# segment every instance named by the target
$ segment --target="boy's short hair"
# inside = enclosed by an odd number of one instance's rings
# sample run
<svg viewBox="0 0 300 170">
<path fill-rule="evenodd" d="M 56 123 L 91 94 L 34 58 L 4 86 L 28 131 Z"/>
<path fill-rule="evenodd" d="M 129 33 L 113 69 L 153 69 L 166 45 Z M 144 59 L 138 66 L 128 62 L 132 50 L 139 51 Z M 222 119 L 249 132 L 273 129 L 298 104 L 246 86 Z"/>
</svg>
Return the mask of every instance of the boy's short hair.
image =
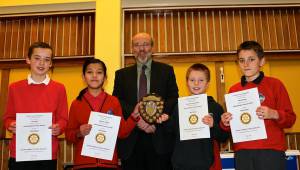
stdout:
<svg viewBox="0 0 300 170">
<path fill-rule="evenodd" d="M 254 41 L 244 41 L 244 42 L 240 44 L 237 50 L 237 55 L 239 54 L 241 50 L 252 50 L 256 52 L 257 55 L 261 60 L 264 56 L 264 51 L 262 47 L 258 42 Z"/>
<path fill-rule="evenodd" d="M 35 48 L 43 48 L 50 49 L 52 52 L 51 58 L 53 58 L 53 50 L 51 46 L 47 43 L 43 42 L 35 42 L 29 47 L 28 54 L 28 58 L 31 58 L 31 56 Z"/>
<path fill-rule="evenodd" d="M 207 66 L 204 66 L 206 65 L 200 63 L 196 63 L 189 67 L 186 73 L 186 80 L 188 80 L 189 76 L 191 71 L 202 71 L 205 73 L 208 83 L 210 80 L 210 71 Z"/>
</svg>

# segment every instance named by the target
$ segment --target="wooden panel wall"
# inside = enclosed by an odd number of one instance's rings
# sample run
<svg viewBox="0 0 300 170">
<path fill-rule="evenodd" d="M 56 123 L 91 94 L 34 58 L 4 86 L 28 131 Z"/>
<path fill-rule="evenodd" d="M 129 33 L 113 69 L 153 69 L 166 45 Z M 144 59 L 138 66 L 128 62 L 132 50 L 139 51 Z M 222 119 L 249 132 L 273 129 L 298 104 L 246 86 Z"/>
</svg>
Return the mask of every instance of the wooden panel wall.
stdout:
<svg viewBox="0 0 300 170">
<path fill-rule="evenodd" d="M 151 34 L 154 40 L 154 53 L 178 53 L 201 52 L 219 52 L 234 51 L 241 42 L 247 40 L 256 40 L 262 44 L 265 50 L 300 50 L 300 7 L 289 7 L 285 8 L 255 8 L 221 9 L 191 9 L 149 10 L 142 11 L 140 10 L 135 10 L 124 11 L 124 54 L 131 54 L 131 37 L 138 32 L 147 32 Z"/>
<path fill-rule="evenodd" d="M 55 56 L 60 57 L 85 56 L 89 56 L 94 54 L 95 17 L 95 13 L 84 13 L 82 14 L 67 14 L 43 16 L 32 16 L 10 17 L 6 17 L 0 18 L 0 60 L 21 59 L 27 56 L 27 50 L 31 43 L 38 41 L 48 42 L 53 47 Z"/>
</svg>

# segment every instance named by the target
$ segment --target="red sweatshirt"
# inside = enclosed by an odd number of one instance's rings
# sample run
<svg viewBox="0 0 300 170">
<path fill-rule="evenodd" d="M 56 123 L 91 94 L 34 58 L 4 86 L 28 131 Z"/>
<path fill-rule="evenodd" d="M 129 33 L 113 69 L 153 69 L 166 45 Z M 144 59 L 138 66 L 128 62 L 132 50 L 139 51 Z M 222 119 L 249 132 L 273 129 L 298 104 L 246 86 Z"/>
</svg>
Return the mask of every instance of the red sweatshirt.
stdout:
<svg viewBox="0 0 300 170">
<path fill-rule="evenodd" d="M 71 106 L 69 116 L 69 120 L 66 131 L 66 139 L 71 142 L 75 144 L 74 161 L 75 169 L 81 168 L 94 167 L 98 167 L 117 168 L 118 160 L 116 149 L 115 148 L 114 154 L 112 160 L 105 160 L 84 156 L 81 155 L 81 151 L 83 143 L 83 138 L 78 138 L 76 133 L 79 133 L 79 129 L 81 125 L 89 123 L 88 122 L 91 110 L 95 111 L 105 113 L 109 112 L 121 117 L 121 120 L 118 134 L 118 138 L 123 138 L 127 137 L 136 125 L 135 121 L 131 118 L 125 121 L 122 115 L 122 109 L 119 102 L 117 98 L 108 94 L 104 92 L 100 93 L 98 97 L 93 97 L 88 91 L 83 96 L 81 100 L 74 100 Z"/>
<path fill-rule="evenodd" d="M 296 117 L 291 104 L 288 93 L 281 81 L 275 78 L 264 76 L 262 72 L 261 72 L 260 76 L 252 82 L 248 82 L 246 83 L 244 78 L 242 78 L 242 82 L 236 84 L 230 88 L 229 93 L 235 92 L 243 90 L 257 87 L 259 92 L 260 100 L 262 106 L 268 106 L 269 108 L 277 110 L 279 116 L 279 120 L 269 119 L 265 119 L 264 121 L 266 129 L 267 135 L 267 139 L 236 143 L 233 146 L 235 151 L 243 149 L 271 149 L 275 150 L 284 151 L 287 149 L 285 142 L 284 128 L 290 128 L 295 123 Z M 230 129 L 221 123 L 221 127 L 226 130 Z"/>
<path fill-rule="evenodd" d="M 32 113 L 39 112 L 37 113 L 48 112 L 52 112 L 52 120 L 53 124 L 58 124 L 61 129 L 61 133 L 63 133 L 67 123 L 68 115 L 68 108 L 65 87 L 61 84 L 52 80 L 51 79 L 48 85 L 42 84 L 31 84 L 29 85 L 27 80 L 23 80 L 13 83 L 9 86 L 8 99 L 5 113 L 3 118 L 4 120 L 4 125 L 6 129 L 9 127 L 10 123 L 16 121 L 16 113 Z M 57 137 L 52 136 L 52 159 L 56 159 L 59 143 Z M 14 158 L 16 157 L 16 138 L 15 134 L 14 134 L 9 146 L 10 150 L 10 156 Z"/>
</svg>

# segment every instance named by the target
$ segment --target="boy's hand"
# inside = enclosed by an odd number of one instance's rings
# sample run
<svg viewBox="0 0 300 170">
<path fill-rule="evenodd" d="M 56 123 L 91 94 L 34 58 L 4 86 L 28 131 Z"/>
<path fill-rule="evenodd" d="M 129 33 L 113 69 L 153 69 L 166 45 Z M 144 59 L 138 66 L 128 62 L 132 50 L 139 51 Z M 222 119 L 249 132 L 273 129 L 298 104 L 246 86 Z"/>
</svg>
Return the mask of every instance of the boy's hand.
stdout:
<svg viewBox="0 0 300 170">
<path fill-rule="evenodd" d="M 10 132 L 15 134 L 16 132 L 16 122 L 14 121 L 15 122 L 11 122 L 8 128 L 8 132 L 9 130 Z"/>
<path fill-rule="evenodd" d="M 222 123 L 226 126 L 230 126 L 230 122 L 229 124 L 230 120 L 232 120 L 232 114 L 228 112 L 226 112 L 221 115 L 221 119 Z"/>
<path fill-rule="evenodd" d="M 59 126 L 59 124 L 54 124 L 49 128 L 52 129 L 52 135 L 54 136 L 58 136 L 59 135 L 61 130 Z"/>
<path fill-rule="evenodd" d="M 92 126 L 93 125 L 88 124 L 84 124 L 80 126 L 80 133 L 78 137 L 83 137 L 89 134 L 91 130 Z"/>
<path fill-rule="evenodd" d="M 266 106 L 261 106 L 256 109 L 256 113 L 260 120 L 261 119 L 276 119 L 276 121 L 279 117 L 279 115 L 277 111 L 277 110 L 272 109 Z"/>
<path fill-rule="evenodd" d="M 202 122 L 210 127 L 210 128 L 213 127 L 214 123 L 213 117 L 210 115 L 205 115 L 202 120 Z"/>
<path fill-rule="evenodd" d="M 160 117 L 155 121 L 160 124 L 163 122 L 167 121 L 169 119 L 169 115 L 165 113 L 164 112 L 161 116 L 160 114 Z"/>
</svg>

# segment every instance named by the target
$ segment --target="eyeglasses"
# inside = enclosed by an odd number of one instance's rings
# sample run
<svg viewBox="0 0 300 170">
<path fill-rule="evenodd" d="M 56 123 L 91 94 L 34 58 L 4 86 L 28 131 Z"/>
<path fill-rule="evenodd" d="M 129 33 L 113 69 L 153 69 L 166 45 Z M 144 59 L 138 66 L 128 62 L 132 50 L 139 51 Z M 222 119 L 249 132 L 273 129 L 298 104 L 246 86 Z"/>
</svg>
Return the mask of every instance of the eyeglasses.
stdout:
<svg viewBox="0 0 300 170">
<path fill-rule="evenodd" d="M 152 45 L 150 43 L 146 43 L 140 44 L 137 43 L 132 45 L 136 48 L 143 47 L 148 47 Z"/>
</svg>

